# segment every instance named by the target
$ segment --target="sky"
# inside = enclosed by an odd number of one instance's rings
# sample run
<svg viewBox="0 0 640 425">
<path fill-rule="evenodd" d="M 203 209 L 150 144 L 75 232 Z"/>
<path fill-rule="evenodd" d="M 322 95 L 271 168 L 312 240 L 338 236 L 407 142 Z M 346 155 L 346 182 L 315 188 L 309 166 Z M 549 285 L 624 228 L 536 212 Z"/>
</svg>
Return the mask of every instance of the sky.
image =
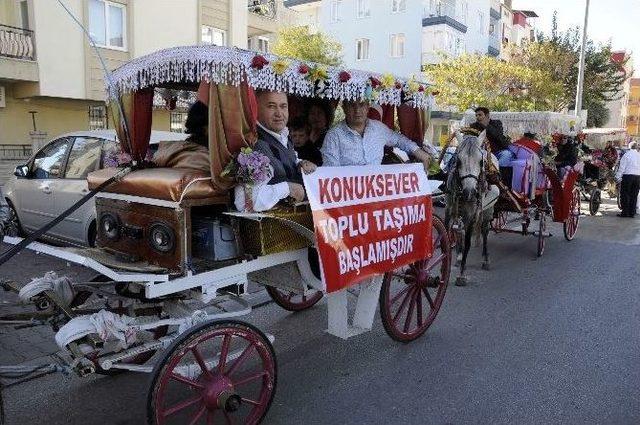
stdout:
<svg viewBox="0 0 640 425">
<path fill-rule="evenodd" d="M 640 8 L 640 0 L 591 0 L 589 9 L 588 32 L 588 37 L 598 42 L 606 42 L 611 40 L 613 48 L 617 50 L 625 50 L 631 53 L 634 61 L 635 77 L 640 77 Z M 570 27 L 583 25 L 586 0 L 513 0 L 513 9 L 534 10 L 540 17 L 533 20 L 535 27 L 550 34 L 553 11 L 558 10 L 558 24 L 559 30 L 564 30 Z"/>
</svg>

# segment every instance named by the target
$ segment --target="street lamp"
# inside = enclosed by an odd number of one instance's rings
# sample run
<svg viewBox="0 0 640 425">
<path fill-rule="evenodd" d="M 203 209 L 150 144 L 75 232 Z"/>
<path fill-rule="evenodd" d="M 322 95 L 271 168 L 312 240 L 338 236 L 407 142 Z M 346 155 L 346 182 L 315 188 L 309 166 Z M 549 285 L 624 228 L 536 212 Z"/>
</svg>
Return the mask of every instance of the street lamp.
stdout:
<svg viewBox="0 0 640 425">
<path fill-rule="evenodd" d="M 582 108 L 583 89 L 584 81 L 584 73 L 586 50 L 588 17 L 589 7 L 590 0 L 586 0 L 586 4 L 584 21 L 582 41 L 579 70 L 577 91 L 575 105 L 575 116 L 579 116 L 581 112 Z"/>
</svg>

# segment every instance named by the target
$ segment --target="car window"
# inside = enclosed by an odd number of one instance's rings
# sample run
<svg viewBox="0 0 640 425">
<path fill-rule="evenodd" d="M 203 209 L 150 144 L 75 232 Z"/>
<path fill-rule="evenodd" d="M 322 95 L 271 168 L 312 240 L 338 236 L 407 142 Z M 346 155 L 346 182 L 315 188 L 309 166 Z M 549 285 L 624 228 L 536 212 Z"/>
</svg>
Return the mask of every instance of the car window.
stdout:
<svg viewBox="0 0 640 425">
<path fill-rule="evenodd" d="M 101 151 L 103 140 L 91 137 L 75 137 L 75 141 L 69 155 L 66 171 L 65 178 L 74 179 L 85 179 L 89 173 L 96 170 L 100 164 L 101 156 Z"/>
<path fill-rule="evenodd" d="M 67 138 L 63 138 L 53 141 L 36 154 L 33 162 L 32 173 L 34 178 L 39 179 L 45 179 L 58 178 L 61 176 L 67 151 L 70 144 L 71 140 Z"/>
<path fill-rule="evenodd" d="M 118 141 L 108 140 L 104 140 L 102 148 L 102 157 L 101 168 L 109 167 L 114 165 L 108 163 L 114 161 L 121 150 L 120 145 Z"/>
</svg>

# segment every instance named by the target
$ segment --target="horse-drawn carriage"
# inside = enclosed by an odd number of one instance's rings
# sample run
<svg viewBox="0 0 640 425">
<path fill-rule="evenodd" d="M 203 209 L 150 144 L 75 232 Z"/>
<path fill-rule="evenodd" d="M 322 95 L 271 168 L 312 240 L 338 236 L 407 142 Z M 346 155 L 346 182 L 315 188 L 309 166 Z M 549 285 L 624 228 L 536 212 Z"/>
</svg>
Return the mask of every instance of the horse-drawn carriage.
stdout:
<svg viewBox="0 0 640 425">
<path fill-rule="evenodd" d="M 75 282 L 51 273 L 26 285 L 5 281 L 4 287 L 19 292 L 22 300 L 37 305 L 37 318 L 52 325 L 67 366 L 81 376 L 125 370 L 153 374 L 147 405 L 149 423 L 258 423 L 266 414 L 276 391 L 277 367 L 272 337 L 236 318 L 252 311 L 244 297 L 250 284 L 264 284 L 276 304 L 295 312 L 315 305 L 327 290 L 323 269 L 318 266 L 313 219 L 308 204 L 283 205 L 262 213 L 234 211 L 229 191 L 237 183 L 222 176 L 222 171 L 241 148 L 253 146 L 256 136 L 256 107 L 254 89 L 288 92 L 293 106 L 309 99 L 372 99 L 400 116 L 401 131 L 422 141 L 429 94 L 426 84 L 362 71 L 349 71 L 231 48 L 210 45 L 168 49 L 133 60 L 115 71 L 109 79 L 109 92 L 119 138 L 131 162 L 90 174 L 89 182 L 96 199 L 98 227 L 97 248 L 61 248 L 33 242 L 29 248 L 97 271 L 97 276 L 89 282 Z M 450 268 L 450 249 L 445 226 L 428 210 L 429 256 L 409 264 L 396 263 L 385 272 L 379 285 L 361 285 L 352 325 L 347 320 L 346 289 L 327 296 L 329 332 L 344 338 L 370 329 L 378 302 L 385 329 L 392 338 L 406 342 L 420 337 L 436 318 L 447 288 Z M 152 101 L 155 89 L 197 91 L 208 99 L 208 151 L 195 156 L 183 150 L 168 167 L 145 163 L 152 121 Z M 33 319 L 15 315 L 1 317 L 11 322 Z M 210 172 L 194 165 L 203 162 L 209 160 Z M 19 245 L 22 239 L 5 237 L 3 241 Z M 17 369 L 0 368 L 1 374 Z M 21 368 L 23 377 L 31 372 Z"/>
<path fill-rule="evenodd" d="M 446 222 L 458 249 L 461 272 L 455 284 L 462 285 L 466 284 L 465 268 L 473 231 L 480 232 L 483 238 L 483 269 L 489 269 L 488 234 L 490 229 L 497 233 L 510 233 L 535 236 L 537 240 L 537 256 L 543 255 L 546 240 L 550 235 L 547 226 L 548 215 L 555 222 L 563 223 L 565 239 L 573 240 L 578 228 L 580 213 L 580 193 L 575 184 L 580 174 L 577 167 L 557 168 L 554 154 L 550 156 L 548 150 L 553 144 L 544 145 L 536 140 L 522 137 L 526 133 L 536 133 L 544 138 L 554 136 L 566 141 L 577 134 L 576 117 L 551 112 L 519 113 L 491 113 L 491 118 L 502 121 L 505 132 L 514 142 L 509 145 L 512 156 L 509 166 L 498 169 L 498 164 L 485 148 L 485 135 L 467 127 L 476 118 L 471 114 L 466 114 L 462 122 L 462 130 L 467 129 L 468 135 L 458 132 L 459 141 L 456 164 L 449 176 Z M 535 220 L 537 229 L 529 230 Z M 519 226 L 512 228 L 516 222 Z"/>
<path fill-rule="evenodd" d="M 580 213 L 580 192 L 576 184 L 581 174 L 580 166 L 559 167 L 556 161 L 556 152 L 551 146 L 566 143 L 578 143 L 577 137 L 580 126 L 580 119 L 571 115 L 548 112 L 495 113 L 491 116 L 502 121 L 506 133 L 514 141 L 509 148 L 515 157 L 511 162 L 512 173 L 510 181 L 504 182 L 507 190 L 503 190 L 494 210 L 493 230 L 498 233 L 512 233 L 535 236 L 537 240 L 537 257 L 541 256 L 544 251 L 546 238 L 551 236 L 546 225 L 549 215 L 553 222 L 562 223 L 565 240 L 570 241 L 574 238 L 578 228 Z M 528 140 L 522 137 L 525 132 L 536 134 L 542 142 Z M 530 231 L 532 219 L 537 222 L 537 230 Z M 508 226 L 515 222 L 519 222 L 521 228 L 513 229 Z"/>
</svg>

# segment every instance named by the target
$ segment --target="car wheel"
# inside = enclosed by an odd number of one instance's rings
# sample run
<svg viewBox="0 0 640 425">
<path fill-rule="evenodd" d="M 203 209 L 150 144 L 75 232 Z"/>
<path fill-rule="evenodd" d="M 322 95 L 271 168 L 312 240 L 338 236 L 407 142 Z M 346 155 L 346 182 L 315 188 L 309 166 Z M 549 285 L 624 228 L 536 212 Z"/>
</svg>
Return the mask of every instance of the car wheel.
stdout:
<svg viewBox="0 0 640 425">
<path fill-rule="evenodd" d="M 22 231 L 17 213 L 14 207 L 11 202 L 7 199 L 7 205 L 3 209 L 7 210 L 3 211 L 2 218 L 4 229 L 4 235 L 13 237 L 17 237 L 23 235 L 23 231 Z"/>
<path fill-rule="evenodd" d="M 95 247 L 96 245 L 97 230 L 96 225 L 96 220 L 92 221 L 89 227 L 87 240 L 88 240 L 89 247 Z"/>
</svg>

